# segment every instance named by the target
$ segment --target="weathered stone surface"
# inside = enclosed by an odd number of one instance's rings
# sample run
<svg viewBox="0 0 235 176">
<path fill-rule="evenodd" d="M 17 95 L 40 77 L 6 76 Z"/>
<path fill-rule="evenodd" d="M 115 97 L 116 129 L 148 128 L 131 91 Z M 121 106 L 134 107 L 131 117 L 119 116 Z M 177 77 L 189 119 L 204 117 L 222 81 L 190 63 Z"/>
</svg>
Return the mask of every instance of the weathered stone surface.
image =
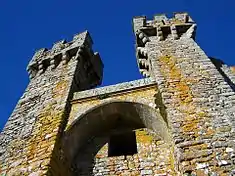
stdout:
<svg viewBox="0 0 235 176">
<path fill-rule="evenodd" d="M 130 90 L 134 90 L 136 88 L 140 89 L 139 88 L 148 86 L 156 84 L 156 82 L 151 78 L 147 78 L 143 79 L 127 82 L 114 85 L 98 88 L 90 90 L 83 91 L 74 93 L 74 95 L 73 100 L 89 98 L 94 97 L 100 97 L 102 100 L 102 97 L 107 98 L 104 96 L 108 96 L 114 93 L 114 94 L 118 94 L 116 93 L 126 91 Z"/>
<path fill-rule="evenodd" d="M 57 153 L 60 146 L 56 145 L 60 139 L 61 133 L 63 131 L 64 125 L 63 125 L 68 117 L 68 112 L 70 107 L 69 100 L 75 90 L 77 91 L 91 88 L 100 83 L 103 76 L 98 74 L 102 71 L 103 64 L 96 64 L 100 62 L 98 55 L 92 52 L 89 34 L 87 32 L 77 35 L 76 40 L 70 42 L 71 45 L 61 49 L 54 45 L 53 50 L 57 47 L 57 51 L 49 56 L 42 54 L 42 50 L 36 53 L 28 67 L 37 70 L 31 79 L 28 86 L 4 128 L 1 134 L 0 149 L 1 147 L 0 166 L 0 174 L 5 173 L 8 175 L 23 175 L 27 173 L 31 173 L 31 175 L 43 175 L 50 172 L 57 173 L 64 173 L 66 176 L 70 171 L 64 165 L 64 169 L 54 171 L 50 171 L 50 168 L 63 166 L 62 160 L 58 162 L 60 157 Z M 65 50 L 70 54 L 66 64 L 60 62 L 62 55 L 59 54 Z M 56 60 L 56 68 L 54 67 L 54 63 L 50 64 L 47 60 L 53 56 Z M 37 64 L 42 62 L 49 65 L 37 66 L 31 63 Z M 84 65 L 89 63 L 89 68 L 84 68 Z M 52 160 L 57 160 L 57 164 L 53 164 Z M 83 75 L 87 75 L 85 80 Z M 97 71 L 99 67 L 101 71 Z"/>
<path fill-rule="evenodd" d="M 144 16 L 133 18 L 133 27 L 136 39 L 136 52 L 140 73 L 147 78 L 94 89 L 92 89 L 102 81 L 103 65 L 98 53 L 93 53 L 91 46 L 93 42 L 87 31 L 74 36 L 73 41 L 69 42 L 63 40 L 55 43 L 51 50 L 43 49 L 36 52 L 27 68 L 30 76 L 30 82 L 25 92 L 19 101 L 0 136 L 0 175 L 29 175 L 33 176 L 46 175 L 93 175 L 97 176 L 106 175 L 153 175 L 157 176 L 170 175 L 219 175 L 234 175 L 235 171 L 235 107 L 235 80 L 234 67 L 229 67 L 220 60 L 208 57 L 195 41 L 196 24 L 187 13 L 175 13 L 173 18 L 168 18 L 165 14 L 155 15 L 153 20 L 147 20 Z"/>
<path fill-rule="evenodd" d="M 152 132 L 147 129 L 136 129 L 136 136 L 138 153 L 133 155 L 126 156 L 108 157 L 108 143 L 102 144 L 103 142 L 108 140 L 108 137 L 102 136 L 95 138 L 87 144 L 85 149 L 80 154 L 80 151 L 74 161 L 76 166 L 78 175 L 89 175 L 86 173 L 94 173 L 94 175 L 103 175 L 108 174 L 119 175 L 117 174 L 126 175 L 149 175 L 167 173 L 173 175 L 171 159 L 172 155 L 171 151 L 169 150 L 170 146 L 166 143 L 160 139 Z M 98 146 L 98 151 L 97 153 L 95 152 L 97 149 L 94 148 Z M 95 156 L 94 157 L 91 162 L 91 156 Z"/>
<path fill-rule="evenodd" d="M 185 14 L 180 17 L 175 17 L 172 19 L 168 19 L 163 16 L 157 17 L 157 23 L 155 20 L 149 21 L 142 17 L 143 23 L 134 23 L 135 32 L 137 40 L 137 55 L 138 59 L 144 58 L 152 63 L 149 67 L 144 68 L 154 77 L 158 85 L 158 89 L 162 97 L 162 101 L 167 110 L 167 118 L 169 123 L 172 128 L 172 136 L 175 143 L 175 156 L 178 160 L 177 162 L 178 172 L 182 174 L 187 173 L 195 173 L 199 174 L 198 169 L 203 170 L 204 174 L 209 175 L 213 174 L 220 175 L 223 173 L 225 175 L 231 174 L 235 166 L 232 164 L 233 158 L 226 153 L 233 152 L 234 145 L 229 149 L 229 145 L 234 139 L 233 131 L 234 125 L 234 75 L 231 69 L 221 61 L 207 57 L 194 40 L 196 27 L 192 19 Z M 177 26 L 175 31 L 165 30 L 169 24 Z M 144 43 L 140 38 L 144 34 L 148 38 L 148 42 Z M 140 51 L 146 51 L 147 55 L 143 55 Z M 153 29 L 158 32 L 153 34 Z M 142 70 L 144 65 L 139 65 Z M 140 32 L 145 33 L 140 35 Z M 176 39 L 175 35 L 179 36 Z M 172 27 L 171 30 L 176 28 Z"/>
</svg>

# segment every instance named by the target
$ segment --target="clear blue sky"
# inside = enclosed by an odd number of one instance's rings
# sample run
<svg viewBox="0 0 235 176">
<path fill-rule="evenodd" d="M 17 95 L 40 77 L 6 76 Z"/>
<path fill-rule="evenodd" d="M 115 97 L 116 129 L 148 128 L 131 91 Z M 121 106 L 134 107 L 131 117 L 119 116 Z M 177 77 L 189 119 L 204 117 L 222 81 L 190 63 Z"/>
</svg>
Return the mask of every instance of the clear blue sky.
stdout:
<svg viewBox="0 0 235 176">
<path fill-rule="evenodd" d="M 113 84 L 140 78 L 137 67 L 134 49 L 134 39 L 132 31 L 132 16 L 145 15 L 150 19 L 157 13 L 164 13 L 171 14 L 178 11 L 187 11 L 198 24 L 197 41 L 208 55 L 219 58 L 223 60 L 230 65 L 235 65 L 234 55 L 235 43 L 235 0 L 147 0 L 143 1 L 137 0 L 95 0 L 91 1 L 71 0 L 42 0 L 38 1 L 28 0 L 1 0 L 0 3 L 0 58 L 1 63 L 0 66 L 0 129 L 3 127 L 28 83 L 28 76 L 26 71 L 26 67 L 35 50 L 44 47 L 50 48 L 53 43 L 59 40 L 64 39 L 70 40 L 75 33 L 81 32 L 87 29 L 91 34 L 94 41 L 94 46 L 95 50 L 100 52 L 102 58 L 105 66 L 103 85 Z"/>
</svg>

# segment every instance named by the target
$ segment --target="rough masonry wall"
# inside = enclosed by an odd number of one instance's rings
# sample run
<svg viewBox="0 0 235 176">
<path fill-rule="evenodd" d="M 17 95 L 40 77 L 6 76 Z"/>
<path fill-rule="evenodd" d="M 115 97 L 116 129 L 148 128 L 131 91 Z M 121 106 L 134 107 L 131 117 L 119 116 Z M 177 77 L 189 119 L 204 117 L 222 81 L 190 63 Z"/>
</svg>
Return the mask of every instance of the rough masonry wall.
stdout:
<svg viewBox="0 0 235 176">
<path fill-rule="evenodd" d="M 150 78 L 138 80 L 119 84 L 75 93 L 73 98 L 71 111 L 64 137 L 64 147 L 67 158 L 71 161 L 74 175 L 148 175 L 175 175 L 174 161 L 175 161 L 172 145 L 168 135 L 167 123 L 163 117 L 161 111 L 157 111 L 156 107 L 161 107 L 161 100 L 158 96 L 158 90 L 154 81 Z M 136 134 L 138 153 L 124 157 L 124 155 L 113 157 L 108 157 L 108 142 L 113 129 L 114 131 L 116 127 L 116 116 L 120 117 L 126 123 L 122 123 L 121 128 L 117 130 L 119 134 L 123 130 L 127 130 L 134 129 Z M 127 145 L 123 142 L 123 146 Z"/>
<path fill-rule="evenodd" d="M 103 87 L 75 93 L 73 98 L 71 111 L 69 117 L 66 129 L 70 128 L 73 123 L 79 118 L 83 115 L 95 108 L 102 105 L 113 102 L 131 102 L 144 104 L 154 108 L 156 99 L 155 96 L 157 92 L 156 82 L 151 79 L 152 78 L 148 78 L 146 79 L 142 79 L 124 83 Z"/>
<path fill-rule="evenodd" d="M 222 61 L 214 59 L 211 59 L 214 64 L 215 65 L 217 69 L 221 74 L 224 78 L 224 79 L 235 92 L 235 67 L 233 66 L 229 66 L 223 63 Z"/>
<path fill-rule="evenodd" d="M 108 146 L 109 136 L 107 135 L 99 136 L 91 140 L 82 150 L 82 152 L 79 152 L 77 158 L 74 163 L 77 167 L 77 175 L 82 176 L 94 175 L 95 176 L 104 176 L 108 175 L 117 176 L 131 176 L 144 175 L 149 176 L 154 175 L 158 176 L 163 175 L 174 175 L 174 170 L 171 169 L 175 167 L 174 166 L 173 153 L 169 150 L 170 146 L 166 143 L 158 136 L 152 131 L 145 128 L 135 130 L 136 136 L 137 145 L 137 149 L 138 153 L 131 155 L 123 156 L 125 155 L 109 157 L 108 154 Z M 125 143 L 122 144 L 125 145 Z"/>
<path fill-rule="evenodd" d="M 235 143 L 234 145 L 235 132 L 235 122 L 234 113 L 235 95 L 233 90 L 209 59 L 192 38 L 182 36 L 180 39 L 174 41 L 170 35 L 165 41 L 159 41 L 157 37 L 150 37 L 150 42 L 146 43 L 149 59 L 150 57 L 153 71 L 152 73 L 158 83 L 159 89 L 162 93 L 163 101 L 167 109 L 167 116 L 172 125 L 172 133 L 175 144 L 175 155 L 178 160 L 178 164 L 180 173 L 195 173 L 203 175 L 211 174 L 214 175 L 227 175 L 235 173 L 234 155 Z"/>
<path fill-rule="evenodd" d="M 54 70 L 48 69 L 41 75 L 31 80 L 24 94 L 21 98 L 6 125 L 1 136 L 1 146 L 4 150 L 1 157 L 1 174 L 14 175 L 21 175 L 29 173 L 45 174 L 48 170 L 49 163 L 52 157 L 52 150 L 54 149 L 54 145 L 59 136 L 57 136 L 65 123 L 65 119 L 67 102 L 71 88 L 73 78 L 78 60 L 74 59 L 64 66 L 62 63 Z"/>
</svg>

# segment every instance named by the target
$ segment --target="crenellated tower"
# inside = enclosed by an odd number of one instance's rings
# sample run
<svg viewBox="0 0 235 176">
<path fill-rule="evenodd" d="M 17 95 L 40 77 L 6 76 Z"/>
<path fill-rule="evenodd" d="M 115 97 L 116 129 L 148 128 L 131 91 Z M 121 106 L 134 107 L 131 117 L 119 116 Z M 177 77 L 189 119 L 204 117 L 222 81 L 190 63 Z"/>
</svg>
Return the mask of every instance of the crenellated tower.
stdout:
<svg viewBox="0 0 235 176">
<path fill-rule="evenodd" d="M 37 51 L 28 65 L 27 70 L 29 74 L 30 79 L 32 79 L 38 75 L 42 75 L 47 69 L 54 70 L 59 64 L 66 65 L 70 59 L 79 58 L 90 58 L 88 59 L 82 59 L 80 65 L 80 72 L 75 76 L 75 80 L 77 87 L 78 85 L 78 90 L 84 89 L 88 89 L 95 86 L 100 84 L 102 80 L 102 63 L 98 52 L 93 52 L 91 47 L 93 43 L 92 39 L 87 31 L 83 32 L 74 36 L 72 41 L 68 42 L 64 40 L 59 41 L 54 44 L 51 50 L 44 48 Z"/>
<path fill-rule="evenodd" d="M 159 42 L 173 40 L 178 40 L 181 38 L 190 38 L 195 39 L 196 28 L 196 24 L 192 19 L 187 13 L 175 13 L 173 17 L 173 18 L 168 19 L 166 15 L 165 14 L 161 14 L 155 15 L 153 20 L 148 20 L 147 21 L 146 16 L 139 16 L 134 18 L 133 21 L 133 26 L 134 32 L 136 36 L 136 55 L 138 62 L 140 73 L 145 77 L 150 77 L 151 73 L 151 62 L 148 58 L 148 52 L 150 52 L 146 49 L 149 47 L 145 45 L 153 39 Z"/>
<path fill-rule="evenodd" d="M 157 106 L 162 115 L 167 119 L 167 121 L 174 148 L 175 168 L 181 175 L 185 174 L 206 175 L 225 175 L 234 174 L 233 153 L 235 146 L 233 142 L 234 138 L 233 132 L 235 128 L 234 119 L 234 106 L 235 102 L 234 83 L 234 75 L 229 67 L 221 64 L 221 61 L 208 57 L 195 41 L 196 35 L 196 24 L 187 13 L 175 13 L 172 18 L 167 18 L 166 14 L 155 15 L 153 20 L 147 20 L 145 16 L 135 17 L 133 20 L 133 27 L 136 38 L 136 54 L 140 72 L 146 77 L 151 77 L 157 82 L 158 88 L 158 96 L 163 104 Z"/>
<path fill-rule="evenodd" d="M 104 87 L 94 88 L 102 82 L 103 65 L 98 53 L 93 52 L 91 37 L 87 31 L 74 36 L 73 40 L 69 42 L 63 40 L 55 43 L 51 50 L 40 49 L 34 55 L 27 68 L 31 80 L 0 135 L 0 175 L 26 175 L 33 176 L 50 175 L 57 176 L 92 175 L 96 176 L 107 175 L 177 175 L 181 176 L 200 175 L 235 175 L 235 169 L 235 78 L 234 69 L 226 65 L 220 60 L 208 57 L 196 42 L 196 24 L 187 13 L 175 13 L 172 18 L 168 18 L 165 14 L 155 15 L 152 20 L 148 20 L 143 16 L 133 18 L 133 27 L 136 40 L 136 55 L 140 72 L 146 78 Z"/>
<path fill-rule="evenodd" d="M 0 137 L 0 173 L 8 175 L 22 175 L 31 173 L 37 175 L 42 175 L 51 174 L 58 175 L 54 168 L 65 168 L 61 170 L 62 175 L 68 175 L 69 169 L 66 170 L 66 162 L 61 159 L 62 155 L 60 152 L 60 138 L 65 127 L 71 106 L 70 101 L 74 92 L 93 88 L 101 83 L 103 71 L 103 65 L 98 52 L 93 52 L 92 47 L 93 42 L 88 32 L 86 31 L 74 36 L 73 40 L 69 42 L 63 40 L 55 43 L 50 50 L 44 48 L 37 51 L 34 55 L 27 68 L 30 77 L 30 81 L 23 95 L 18 102 L 13 112 L 3 130 Z"/>
</svg>

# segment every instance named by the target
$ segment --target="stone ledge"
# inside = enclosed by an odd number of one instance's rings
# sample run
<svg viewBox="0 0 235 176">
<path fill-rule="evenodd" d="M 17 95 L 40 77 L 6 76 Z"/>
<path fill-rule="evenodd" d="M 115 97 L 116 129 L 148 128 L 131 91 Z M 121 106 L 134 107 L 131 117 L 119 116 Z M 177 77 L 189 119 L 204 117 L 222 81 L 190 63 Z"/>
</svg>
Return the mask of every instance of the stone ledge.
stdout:
<svg viewBox="0 0 235 176">
<path fill-rule="evenodd" d="M 113 85 L 102 87 L 94 89 L 78 92 L 74 93 L 73 100 L 73 101 L 81 99 L 92 98 L 90 97 L 95 97 L 99 96 L 100 97 L 104 97 L 105 99 L 105 95 L 125 91 L 142 87 L 144 87 L 156 84 L 156 82 L 151 78 L 143 78 L 145 79 L 141 79 L 128 82 L 121 83 Z"/>
</svg>

